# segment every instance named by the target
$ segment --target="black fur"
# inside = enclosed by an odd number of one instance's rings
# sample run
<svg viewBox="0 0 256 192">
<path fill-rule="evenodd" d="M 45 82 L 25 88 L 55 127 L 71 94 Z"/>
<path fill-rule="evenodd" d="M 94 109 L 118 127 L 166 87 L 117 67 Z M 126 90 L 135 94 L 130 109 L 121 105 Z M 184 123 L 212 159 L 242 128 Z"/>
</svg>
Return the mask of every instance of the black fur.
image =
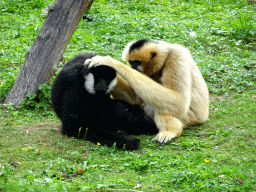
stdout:
<svg viewBox="0 0 256 192">
<path fill-rule="evenodd" d="M 114 69 L 106 66 L 99 66 L 88 69 L 88 65 L 84 65 L 85 60 L 92 58 L 95 54 L 86 54 L 82 55 L 78 55 L 68 62 L 66 64 L 58 74 L 53 85 L 51 98 L 53 107 L 57 115 L 62 120 L 62 126 L 61 130 L 62 134 L 88 140 L 95 143 L 99 142 L 102 145 L 107 144 L 110 148 L 115 142 L 118 149 L 124 146 L 129 150 L 138 149 L 140 143 L 139 139 L 129 137 L 122 133 L 116 134 L 120 130 L 125 132 L 128 134 L 156 134 L 158 131 L 153 121 L 146 116 L 140 107 L 131 105 L 123 101 L 111 99 L 109 94 L 106 94 L 106 88 L 116 75 Z M 85 88 L 85 77 L 89 72 L 93 73 L 95 80 L 94 84 L 95 94 L 90 94 Z"/>
<path fill-rule="evenodd" d="M 130 54 L 133 50 L 138 49 L 140 48 L 148 42 L 151 40 L 142 39 L 140 40 L 139 40 L 133 43 L 130 48 L 129 53 Z"/>
<path fill-rule="evenodd" d="M 137 70 L 140 65 L 141 67 L 142 63 L 142 62 L 138 60 L 134 60 L 134 61 L 129 60 L 129 64 L 130 63 L 132 68 Z"/>
<path fill-rule="evenodd" d="M 156 56 L 156 52 L 152 52 L 151 55 L 151 59 L 152 59 Z"/>
</svg>

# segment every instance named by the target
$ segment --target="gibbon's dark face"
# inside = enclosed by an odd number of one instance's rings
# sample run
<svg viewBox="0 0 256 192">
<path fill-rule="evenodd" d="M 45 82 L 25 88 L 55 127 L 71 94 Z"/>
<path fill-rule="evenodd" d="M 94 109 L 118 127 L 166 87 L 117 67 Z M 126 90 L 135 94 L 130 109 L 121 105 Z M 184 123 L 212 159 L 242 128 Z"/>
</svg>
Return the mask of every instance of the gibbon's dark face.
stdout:
<svg viewBox="0 0 256 192">
<path fill-rule="evenodd" d="M 129 54 L 131 54 L 132 51 L 137 50 L 138 50 L 147 43 L 150 41 L 146 39 L 141 39 L 143 40 L 139 40 L 133 43 L 131 46 L 129 50 Z M 139 60 L 130 60 L 127 62 L 129 62 L 132 68 L 140 72 L 143 72 L 142 62 Z"/>
<path fill-rule="evenodd" d="M 104 95 L 110 93 L 113 89 L 114 87 L 117 83 L 116 75 L 116 71 L 112 68 L 107 66 L 102 66 L 104 65 L 100 66 L 93 67 L 87 70 L 85 74 L 85 83 L 84 85 L 87 91 L 92 94 L 99 95 L 99 94 Z M 87 67 L 88 69 L 88 66 L 84 66 Z"/>
<path fill-rule="evenodd" d="M 156 61 L 157 51 L 158 53 L 157 46 L 157 42 L 150 40 L 144 39 L 129 43 L 125 49 L 122 55 L 123 60 L 126 60 L 130 64 L 132 68 L 138 71 L 147 75 L 150 75 L 150 70 L 151 72 L 152 67 Z"/>
<path fill-rule="evenodd" d="M 129 62 L 132 68 L 140 72 L 143 72 L 142 62 L 138 60 L 132 60 L 134 61 L 129 60 Z"/>
</svg>

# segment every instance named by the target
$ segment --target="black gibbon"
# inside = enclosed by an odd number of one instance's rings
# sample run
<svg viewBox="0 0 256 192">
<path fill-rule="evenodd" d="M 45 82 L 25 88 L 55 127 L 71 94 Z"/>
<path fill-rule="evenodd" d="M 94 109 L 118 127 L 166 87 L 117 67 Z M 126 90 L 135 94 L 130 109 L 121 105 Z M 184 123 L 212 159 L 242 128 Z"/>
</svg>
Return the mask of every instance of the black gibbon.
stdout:
<svg viewBox="0 0 256 192">
<path fill-rule="evenodd" d="M 203 123 L 208 119 L 209 109 L 209 95 L 207 86 L 201 74 L 188 49 L 176 44 L 170 44 L 166 42 L 155 40 L 146 40 L 142 40 L 134 41 L 129 43 L 124 50 L 122 55 L 122 59 L 127 62 L 130 66 L 125 65 L 118 61 L 108 56 L 105 57 L 97 56 L 87 62 L 94 66 L 101 65 L 109 66 L 116 70 L 118 82 L 111 93 L 116 99 L 120 99 L 139 106 L 144 109 L 145 113 L 152 118 L 155 122 L 159 131 L 155 138 L 152 141 L 162 145 L 169 143 L 174 138 L 178 136 L 182 133 L 183 128 Z"/>
<path fill-rule="evenodd" d="M 157 129 L 153 121 L 145 115 L 144 111 L 140 107 L 132 105 L 124 101 L 118 100 L 114 100 L 110 98 L 110 92 L 117 83 L 116 74 L 114 69 L 104 65 L 92 66 L 83 63 L 88 59 L 90 59 L 96 55 L 93 54 L 84 54 L 73 57 L 73 59 L 66 63 L 57 76 L 53 84 L 51 95 L 52 105 L 57 115 L 61 119 L 62 125 L 61 130 L 62 134 L 91 141 L 95 143 L 101 143 L 101 145 L 108 145 L 110 148 L 115 142 L 117 148 L 123 148 L 124 146 L 128 150 L 138 149 L 141 140 L 130 137 L 117 131 L 123 131 L 128 134 L 157 134 Z"/>
</svg>

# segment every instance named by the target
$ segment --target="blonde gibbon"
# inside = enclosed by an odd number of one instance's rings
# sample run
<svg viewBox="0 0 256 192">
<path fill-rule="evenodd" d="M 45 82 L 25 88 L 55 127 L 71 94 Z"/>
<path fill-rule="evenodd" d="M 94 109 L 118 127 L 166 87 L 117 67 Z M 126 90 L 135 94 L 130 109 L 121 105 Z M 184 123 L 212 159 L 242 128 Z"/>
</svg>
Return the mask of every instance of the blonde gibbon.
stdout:
<svg viewBox="0 0 256 192">
<path fill-rule="evenodd" d="M 115 69 L 118 74 L 118 82 L 111 93 L 116 99 L 124 100 L 134 105 L 138 105 L 143 108 L 146 114 L 154 120 L 159 132 L 152 141 L 162 145 L 169 143 L 174 138 L 181 135 L 183 128 L 203 123 L 208 119 L 209 111 L 209 95 L 207 86 L 201 74 L 188 49 L 178 44 L 170 44 L 162 41 L 154 40 L 146 40 L 142 40 L 134 41 L 129 43 L 124 50 L 122 55 L 122 59 L 127 62 L 130 66 L 125 65 L 118 61 L 108 56 L 96 56 L 86 62 L 90 65 L 106 65 Z"/>
</svg>

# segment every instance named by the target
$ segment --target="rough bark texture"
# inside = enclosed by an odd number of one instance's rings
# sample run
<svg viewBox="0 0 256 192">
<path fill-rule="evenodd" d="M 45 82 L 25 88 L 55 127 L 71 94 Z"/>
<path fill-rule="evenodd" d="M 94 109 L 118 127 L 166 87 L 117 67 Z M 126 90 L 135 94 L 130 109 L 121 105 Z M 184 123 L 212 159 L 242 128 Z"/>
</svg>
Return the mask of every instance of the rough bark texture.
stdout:
<svg viewBox="0 0 256 192">
<path fill-rule="evenodd" d="M 60 60 L 61 60 L 66 47 L 74 32 L 84 12 L 93 0 L 57 0 L 49 7 L 49 12 L 43 25 L 34 43 L 28 52 L 21 70 L 17 78 L 4 103 L 7 104 L 11 103 L 15 107 L 17 107 L 22 99 L 28 94 L 32 94 L 36 93 L 38 89 L 38 85 L 45 82 L 49 84 L 56 70 Z"/>
<path fill-rule="evenodd" d="M 90 9 L 94 0 L 91 0 L 91 1 L 88 6 L 87 9 Z"/>
</svg>

